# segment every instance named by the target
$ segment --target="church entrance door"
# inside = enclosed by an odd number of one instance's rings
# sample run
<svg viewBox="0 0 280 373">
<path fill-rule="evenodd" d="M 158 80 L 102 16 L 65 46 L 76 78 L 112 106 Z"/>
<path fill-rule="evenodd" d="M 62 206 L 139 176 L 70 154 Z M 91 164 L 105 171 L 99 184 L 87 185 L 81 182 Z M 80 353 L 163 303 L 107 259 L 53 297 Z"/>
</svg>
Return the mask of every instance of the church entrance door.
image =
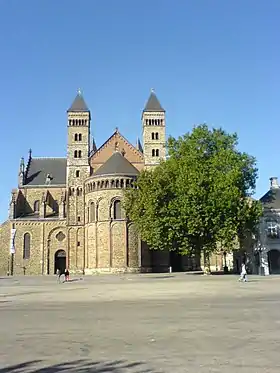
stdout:
<svg viewBox="0 0 280 373">
<path fill-rule="evenodd" d="M 268 252 L 269 274 L 280 274 L 280 251 L 273 249 Z"/>
<path fill-rule="evenodd" d="M 56 274 L 58 268 L 60 271 L 60 273 L 64 273 L 66 268 L 66 252 L 63 250 L 58 250 L 57 252 L 56 250 L 54 261 L 54 274 Z"/>
</svg>

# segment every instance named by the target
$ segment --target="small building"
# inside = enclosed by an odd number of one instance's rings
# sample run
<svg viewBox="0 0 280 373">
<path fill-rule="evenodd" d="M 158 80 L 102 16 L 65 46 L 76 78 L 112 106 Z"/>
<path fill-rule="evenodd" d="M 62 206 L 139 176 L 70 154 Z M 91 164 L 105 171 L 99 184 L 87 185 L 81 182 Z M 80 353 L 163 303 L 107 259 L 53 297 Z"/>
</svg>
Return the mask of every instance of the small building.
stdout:
<svg viewBox="0 0 280 373">
<path fill-rule="evenodd" d="M 263 215 L 260 222 L 259 235 L 258 244 L 256 248 L 256 269 L 259 268 L 260 272 L 265 275 L 274 274 L 280 274 L 280 188 L 277 177 L 270 177 L 270 188 L 268 191 L 260 200 L 263 206 Z"/>
</svg>

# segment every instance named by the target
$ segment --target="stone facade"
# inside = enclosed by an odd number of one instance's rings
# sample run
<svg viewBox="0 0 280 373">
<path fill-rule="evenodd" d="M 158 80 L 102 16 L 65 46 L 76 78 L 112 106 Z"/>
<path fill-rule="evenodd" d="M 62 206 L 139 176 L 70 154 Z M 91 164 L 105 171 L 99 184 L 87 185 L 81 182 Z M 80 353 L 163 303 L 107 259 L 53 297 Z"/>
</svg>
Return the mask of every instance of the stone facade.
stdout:
<svg viewBox="0 0 280 373">
<path fill-rule="evenodd" d="M 166 157 L 165 142 L 165 113 L 153 91 L 142 114 L 142 134 L 143 148 L 140 141 L 134 146 L 122 136 L 117 128 L 113 134 L 103 145 L 97 148 L 94 141 L 90 145 L 90 113 L 80 92 L 79 92 L 68 112 L 67 139 L 67 158 L 34 158 L 30 149 L 26 166 L 23 158 L 20 163 L 18 188 L 12 191 L 8 220 L 0 226 L 0 275 L 11 273 L 17 275 L 43 275 L 56 273 L 57 268 L 62 271 L 69 267 L 70 272 L 90 274 L 98 272 L 131 272 L 168 271 L 170 264 L 174 270 L 200 269 L 200 257 L 196 261 L 187 257 L 180 257 L 175 253 L 161 252 L 150 250 L 137 234 L 134 224 L 127 219 L 121 205 L 124 191 L 128 187 L 133 187 L 133 183 L 142 169 L 146 167 L 150 168 L 155 166 Z M 215 257 L 213 262 L 216 270 L 221 268 L 220 257 Z"/>
</svg>

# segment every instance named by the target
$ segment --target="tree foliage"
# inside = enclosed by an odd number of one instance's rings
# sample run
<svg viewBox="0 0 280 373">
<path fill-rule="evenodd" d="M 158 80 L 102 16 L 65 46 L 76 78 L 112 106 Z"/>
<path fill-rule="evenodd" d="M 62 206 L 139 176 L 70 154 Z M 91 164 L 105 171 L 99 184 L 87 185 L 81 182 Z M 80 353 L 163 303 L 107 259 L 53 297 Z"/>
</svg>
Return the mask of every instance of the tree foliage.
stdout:
<svg viewBox="0 0 280 373">
<path fill-rule="evenodd" d="M 152 249 L 169 250 L 177 250 L 184 254 L 191 254 L 197 251 L 202 251 L 207 255 L 215 250 L 219 241 L 225 249 L 231 249 L 236 237 L 243 237 L 254 230 L 258 222 L 261 212 L 260 204 L 249 197 L 254 193 L 257 175 L 256 160 L 248 154 L 238 151 L 237 147 L 238 141 L 236 134 L 229 134 L 221 129 L 210 129 L 205 125 L 201 125 L 194 128 L 192 132 L 176 139 L 171 136 L 167 142 L 169 157 L 153 170 L 146 170 L 141 173 L 137 181 L 137 188 L 128 190 L 125 195 L 124 206 L 128 217 L 133 220 L 142 238 Z"/>
</svg>

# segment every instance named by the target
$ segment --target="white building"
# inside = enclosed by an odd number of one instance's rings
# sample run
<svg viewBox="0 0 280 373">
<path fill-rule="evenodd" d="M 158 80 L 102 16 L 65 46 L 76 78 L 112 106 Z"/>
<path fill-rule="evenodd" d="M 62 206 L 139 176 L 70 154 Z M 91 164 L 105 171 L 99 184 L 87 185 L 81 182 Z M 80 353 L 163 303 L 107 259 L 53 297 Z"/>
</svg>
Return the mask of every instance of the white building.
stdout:
<svg viewBox="0 0 280 373">
<path fill-rule="evenodd" d="M 260 200 L 263 206 L 264 212 L 262 219 L 261 217 L 258 241 L 255 253 L 256 263 L 256 267 L 259 268 L 259 273 L 264 275 L 275 274 L 280 274 L 280 188 L 277 177 L 272 177 L 270 180 L 270 189 Z"/>
</svg>

